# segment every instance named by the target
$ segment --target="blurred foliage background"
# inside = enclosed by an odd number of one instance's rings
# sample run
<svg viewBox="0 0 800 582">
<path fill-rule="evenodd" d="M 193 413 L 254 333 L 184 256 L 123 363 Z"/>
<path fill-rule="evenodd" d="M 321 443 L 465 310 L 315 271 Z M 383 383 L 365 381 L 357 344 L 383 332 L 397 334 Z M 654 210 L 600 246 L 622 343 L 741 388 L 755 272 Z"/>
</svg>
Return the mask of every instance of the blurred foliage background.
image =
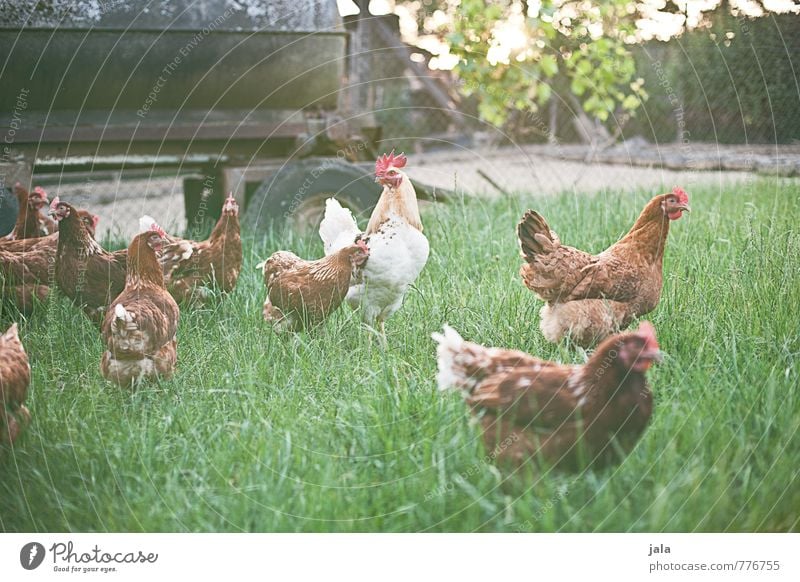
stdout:
<svg viewBox="0 0 800 582">
<path fill-rule="evenodd" d="M 701 2 L 662 0 L 627 1 L 413 0 L 398 3 L 380 2 L 388 13 L 375 18 L 398 18 L 403 39 L 454 98 L 456 108 L 465 118 L 458 123 L 473 131 L 493 127 L 515 142 L 555 142 L 614 143 L 637 136 L 654 143 L 688 140 L 721 143 L 792 143 L 800 138 L 800 92 L 797 76 L 800 41 L 800 4 L 781 0 Z M 412 130 L 433 133 L 452 131 L 451 116 L 412 84 L 405 92 L 401 73 L 386 83 L 376 106 L 387 136 L 413 135 Z"/>
</svg>

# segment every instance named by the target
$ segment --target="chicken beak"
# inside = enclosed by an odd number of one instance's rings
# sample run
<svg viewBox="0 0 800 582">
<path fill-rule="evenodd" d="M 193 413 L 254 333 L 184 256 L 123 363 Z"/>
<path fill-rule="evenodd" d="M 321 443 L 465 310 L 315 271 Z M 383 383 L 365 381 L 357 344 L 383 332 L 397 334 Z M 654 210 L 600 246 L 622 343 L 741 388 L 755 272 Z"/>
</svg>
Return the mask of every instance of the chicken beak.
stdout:
<svg viewBox="0 0 800 582">
<path fill-rule="evenodd" d="M 377 183 L 381 183 L 381 178 L 377 176 L 376 176 L 374 180 L 376 184 Z"/>
<path fill-rule="evenodd" d="M 691 213 L 691 209 L 689 205 L 687 204 L 683 204 L 678 206 L 678 208 L 682 211 L 688 212 Z"/>
</svg>

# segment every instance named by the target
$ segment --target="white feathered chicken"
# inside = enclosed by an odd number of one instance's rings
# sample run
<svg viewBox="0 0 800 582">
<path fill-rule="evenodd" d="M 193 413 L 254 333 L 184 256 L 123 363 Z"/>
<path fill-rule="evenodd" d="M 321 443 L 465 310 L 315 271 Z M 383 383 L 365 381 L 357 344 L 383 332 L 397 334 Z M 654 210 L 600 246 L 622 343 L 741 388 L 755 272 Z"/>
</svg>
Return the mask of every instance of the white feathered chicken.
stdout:
<svg viewBox="0 0 800 582">
<path fill-rule="evenodd" d="M 361 307 L 363 321 L 378 328 L 383 333 L 385 320 L 398 310 L 409 287 L 416 280 L 426 263 L 429 255 L 429 243 L 424 235 L 415 190 L 407 175 L 401 170 L 407 163 L 406 155 L 391 153 L 378 158 L 375 169 L 376 181 L 383 186 L 383 191 L 364 233 L 360 230 L 351 212 L 341 206 L 334 197 L 327 200 L 325 214 L 320 226 L 320 233 L 327 256 L 346 246 L 351 245 L 357 240 L 363 240 L 369 248 L 369 258 L 358 280 L 350 287 L 346 299 L 351 308 Z"/>
</svg>

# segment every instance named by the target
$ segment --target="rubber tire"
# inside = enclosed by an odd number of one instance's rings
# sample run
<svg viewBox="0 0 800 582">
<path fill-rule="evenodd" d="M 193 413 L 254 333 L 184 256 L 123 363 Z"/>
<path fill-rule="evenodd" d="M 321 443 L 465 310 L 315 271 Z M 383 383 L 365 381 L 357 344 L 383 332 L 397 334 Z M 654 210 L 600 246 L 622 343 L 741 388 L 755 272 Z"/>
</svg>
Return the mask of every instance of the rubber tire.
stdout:
<svg viewBox="0 0 800 582">
<path fill-rule="evenodd" d="M 0 191 L 0 237 L 7 235 L 13 231 L 19 211 L 19 204 L 17 198 L 9 188 L 2 188 Z"/>
<path fill-rule="evenodd" d="M 334 158 L 311 158 L 289 163 L 261 184 L 248 203 L 243 222 L 250 232 L 262 232 L 291 223 L 292 218 L 305 202 L 320 200 L 333 196 L 353 212 L 360 224 L 369 217 L 380 196 L 382 188 L 375 183 L 373 174 L 365 168 Z M 318 227 L 318 223 L 303 225 L 304 229 L 312 230 Z"/>
</svg>

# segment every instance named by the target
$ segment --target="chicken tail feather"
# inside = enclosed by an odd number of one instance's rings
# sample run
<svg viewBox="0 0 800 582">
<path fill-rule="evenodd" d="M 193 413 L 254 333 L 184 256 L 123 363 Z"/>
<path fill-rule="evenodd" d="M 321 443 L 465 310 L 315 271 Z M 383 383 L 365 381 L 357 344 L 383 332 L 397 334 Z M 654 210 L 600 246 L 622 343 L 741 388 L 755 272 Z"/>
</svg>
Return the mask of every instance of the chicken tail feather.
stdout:
<svg viewBox="0 0 800 582">
<path fill-rule="evenodd" d="M 492 349 L 480 345 L 465 341 L 458 332 L 448 325 L 444 325 L 443 333 L 433 333 L 432 338 L 438 343 L 437 352 L 437 359 L 438 369 L 437 378 L 438 388 L 443 391 L 450 389 L 472 392 L 479 383 L 489 374 L 493 372 Z"/>
<path fill-rule="evenodd" d="M 19 340 L 18 329 L 18 325 L 15 321 L 2 336 L 3 340 L 11 342 L 16 342 Z"/>
<path fill-rule="evenodd" d="M 330 198 L 326 200 L 326 206 L 325 213 L 320 225 L 319 232 L 321 238 L 323 242 L 326 256 L 335 252 L 348 245 L 353 244 L 360 231 L 351 211 L 345 208 L 334 198 Z"/>
<path fill-rule="evenodd" d="M 544 218 L 538 213 L 532 210 L 528 210 L 524 215 L 517 227 L 518 238 L 522 257 L 529 262 L 533 261 L 537 254 L 548 252 L 559 244 L 557 236 L 551 230 Z"/>
<path fill-rule="evenodd" d="M 463 371 L 457 363 L 458 356 L 464 344 L 463 338 L 451 326 L 445 325 L 442 333 L 434 332 L 431 337 L 438 343 L 437 350 L 437 364 L 438 368 L 437 381 L 439 390 L 458 389 L 462 387 L 463 383 Z"/>
<path fill-rule="evenodd" d="M 114 317 L 115 315 L 114 323 L 117 327 L 121 329 L 125 329 L 133 324 L 135 318 L 134 314 L 126 310 L 122 304 L 119 303 L 114 306 Z"/>
</svg>

